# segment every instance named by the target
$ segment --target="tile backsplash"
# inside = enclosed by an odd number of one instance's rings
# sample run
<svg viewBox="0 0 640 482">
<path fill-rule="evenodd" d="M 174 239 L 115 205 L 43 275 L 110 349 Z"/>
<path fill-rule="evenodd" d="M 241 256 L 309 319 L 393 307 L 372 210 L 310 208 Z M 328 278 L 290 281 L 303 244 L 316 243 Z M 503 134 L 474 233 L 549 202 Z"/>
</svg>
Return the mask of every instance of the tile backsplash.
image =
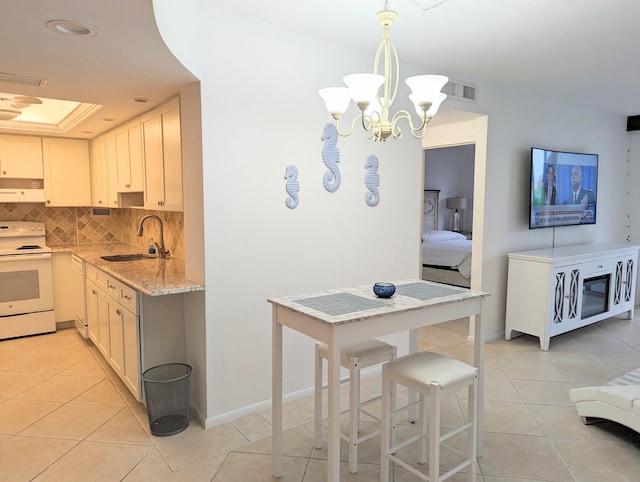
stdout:
<svg viewBox="0 0 640 482">
<path fill-rule="evenodd" d="M 58 245 L 122 242 L 137 246 L 146 251 L 149 244 L 149 238 L 153 237 L 155 242 L 159 242 L 159 225 L 154 218 L 145 222 L 143 237 L 136 236 L 141 218 L 148 214 L 154 214 L 163 219 L 165 247 L 170 250 L 170 256 L 184 259 L 183 212 L 156 211 L 137 209 L 110 209 L 106 215 L 99 214 L 91 207 L 47 207 L 43 204 L 35 203 L 0 203 L 0 221 L 36 221 L 45 223 L 47 245 L 52 246 Z"/>
</svg>

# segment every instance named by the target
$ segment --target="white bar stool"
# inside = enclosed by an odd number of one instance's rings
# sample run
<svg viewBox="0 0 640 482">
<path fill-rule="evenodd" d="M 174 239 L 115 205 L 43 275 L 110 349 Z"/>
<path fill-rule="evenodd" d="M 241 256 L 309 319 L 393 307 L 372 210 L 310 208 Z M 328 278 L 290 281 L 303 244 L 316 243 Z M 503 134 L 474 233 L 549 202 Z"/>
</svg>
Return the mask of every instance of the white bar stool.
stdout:
<svg viewBox="0 0 640 482">
<path fill-rule="evenodd" d="M 349 409 L 341 412 L 341 414 L 349 412 L 349 435 L 340 434 L 341 438 L 349 443 L 349 470 L 352 474 L 357 472 L 357 457 L 359 444 L 381 434 L 380 429 L 358 438 L 360 411 L 379 422 L 381 419 L 364 410 L 366 406 L 381 400 L 381 395 L 360 402 L 360 369 L 394 360 L 396 356 L 397 347 L 382 341 L 374 339 L 346 346 L 341 348 L 340 359 L 341 365 L 350 371 L 349 383 L 350 381 Z M 322 428 L 326 420 L 322 418 L 322 381 L 323 359 L 328 359 L 328 348 L 326 344 L 317 342 L 315 352 L 315 409 L 314 413 L 315 441 L 315 447 L 318 449 L 322 448 Z"/>
<path fill-rule="evenodd" d="M 477 432 L 477 412 L 478 378 L 477 369 L 462 362 L 439 354 L 428 352 L 417 352 L 382 365 L 382 427 L 380 481 L 388 482 L 390 473 L 390 461 L 393 461 L 423 480 L 431 482 L 441 482 L 467 467 L 467 482 L 476 482 Z M 466 386 L 468 389 L 468 422 L 449 432 L 441 435 L 441 397 Z M 466 460 L 444 474 L 440 475 L 440 448 L 442 443 L 451 437 L 467 430 L 467 453 L 465 454 L 450 446 L 446 447 L 458 455 L 467 456 Z M 421 433 L 396 444 L 394 435 L 395 427 L 393 417 L 417 404 L 422 406 L 419 417 Z M 418 463 L 425 464 L 427 457 L 427 435 L 428 439 L 429 462 L 428 477 L 395 455 L 396 451 L 419 440 L 421 444 Z M 395 391 L 395 384 L 400 384 L 419 393 L 419 400 L 396 410 Z"/>
</svg>

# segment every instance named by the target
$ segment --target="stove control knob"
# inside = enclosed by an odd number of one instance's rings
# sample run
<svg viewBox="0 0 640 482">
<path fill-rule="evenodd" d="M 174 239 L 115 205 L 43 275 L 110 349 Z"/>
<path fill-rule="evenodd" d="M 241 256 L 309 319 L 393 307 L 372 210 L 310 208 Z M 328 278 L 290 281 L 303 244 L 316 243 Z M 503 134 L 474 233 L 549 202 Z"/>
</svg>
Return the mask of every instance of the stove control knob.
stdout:
<svg viewBox="0 0 640 482">
<path fill-rule="evenodd" d="M 35 229 L 35 225 L 30 225 L 29 227 L 30 231 L 35 231 L 36 227 Z"/>
</svg>

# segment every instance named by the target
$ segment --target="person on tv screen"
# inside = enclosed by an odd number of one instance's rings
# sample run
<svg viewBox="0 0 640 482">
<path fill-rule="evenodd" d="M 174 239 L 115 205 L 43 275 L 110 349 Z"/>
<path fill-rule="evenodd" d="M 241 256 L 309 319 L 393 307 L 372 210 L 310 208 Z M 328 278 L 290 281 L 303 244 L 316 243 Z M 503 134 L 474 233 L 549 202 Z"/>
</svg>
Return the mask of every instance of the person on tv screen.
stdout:
<svg viewBox="0 0 640 482">
<path fill-rule="evenodd" d="M 546 182 L 544 185 L 544 205 L 556 205 L 556 187 L 554 182 L 555 178 L 555 168 L 552 164 L 548 164 L 546 171 Z"/>
<path fill-rule="evenodd" d="M 572 192 L 570 196 L 565 200 L 565 204 L 581 204 L 584 210 L 588 204 L 595 204 L 595 195 L 592 190 L 584 189 L 582 186 L 582 171 L 580 166 L 574 165 L 571 171 L 571 184 Z"/>
</svg>

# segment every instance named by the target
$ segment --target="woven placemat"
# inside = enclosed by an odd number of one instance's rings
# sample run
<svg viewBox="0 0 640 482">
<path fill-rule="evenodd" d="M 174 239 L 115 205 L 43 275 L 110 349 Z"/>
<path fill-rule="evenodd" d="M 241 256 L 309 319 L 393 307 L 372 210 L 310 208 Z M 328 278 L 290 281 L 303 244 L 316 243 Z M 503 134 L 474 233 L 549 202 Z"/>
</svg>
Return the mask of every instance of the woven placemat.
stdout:
<svg viewBox="0 0 640 482">
<path fill-rule="evenodd" d="M 316 297 L 301 299 L 294 301 L 296 303 L 333 316 L 341 315 L 388 306 L 384 303 L 376 300 L 373 300 L 347 293 L 338 293 L 336 294 L 324 295 Z"/>
<path fill-rule="evenodd" d="M 463 292 L 463 290 L 451 287 L 437 286 L 419 283 L 410 283 L 408 284 L 396 286 L 396 294 L 422 300 L 427 300 L 445 296 L 449 296 L 459 294 Z"/>
</svg>

